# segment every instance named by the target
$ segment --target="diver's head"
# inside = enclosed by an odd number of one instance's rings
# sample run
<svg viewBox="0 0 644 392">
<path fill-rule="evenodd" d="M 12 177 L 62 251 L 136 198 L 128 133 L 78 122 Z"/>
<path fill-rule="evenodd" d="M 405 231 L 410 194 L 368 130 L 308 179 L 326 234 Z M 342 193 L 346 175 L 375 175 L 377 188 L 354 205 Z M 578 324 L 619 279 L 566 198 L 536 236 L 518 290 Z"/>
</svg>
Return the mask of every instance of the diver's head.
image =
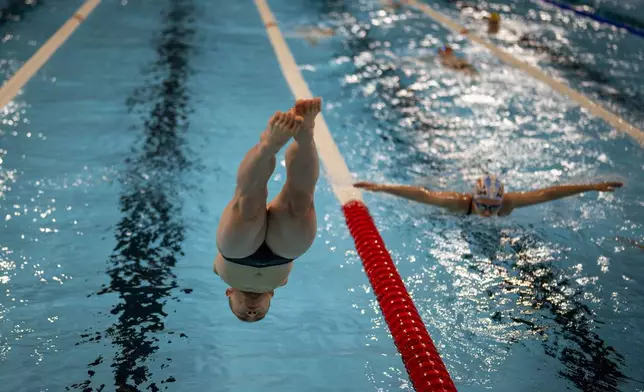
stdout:
<svg viewBox="0 0 644 392">
<path fill-rule="evenodd" d="M 255 322 L 263 319 L 266 315 L 270 307 L 271 300 L 274 294 L 273 291 L 262 293 L 257 293 L 245 291 L 233 288 L 227 288 L 226 292 L 231 310 L 241 321 L 250 322 Z"/>
<path fill-rule="evenodd" d="M 478 179 L 475 185 L 472 202 L 474 207 L 474 212 L 483 216 L 490 216 L 497 215 L 501 208 L 504 194 L 504 187 L 502 182 L 495 176 L 489 175 Z"/>
</svg>

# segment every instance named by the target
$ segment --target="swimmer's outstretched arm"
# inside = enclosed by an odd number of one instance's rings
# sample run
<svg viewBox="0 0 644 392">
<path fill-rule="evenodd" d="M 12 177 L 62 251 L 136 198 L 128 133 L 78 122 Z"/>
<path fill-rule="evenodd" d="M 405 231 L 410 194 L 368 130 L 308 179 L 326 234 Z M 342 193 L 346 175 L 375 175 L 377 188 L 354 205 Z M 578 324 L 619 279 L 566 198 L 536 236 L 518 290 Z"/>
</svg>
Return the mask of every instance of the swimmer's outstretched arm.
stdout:
<svg viewBox="0 0 644 392">
<path fill-rule="evenodd" d="M 621 182 L 606 182 L 600 183 L 581 185 L 569 185 L 555 186 L 538 190 L 526 192 L 517 192 L 507 193 L 504 197 L 503 202 L 512 208 L 518 208 L 543 203 L 571 196 L 581 193 L 589 191 L 608 192 L 612 192 L 623 185 Z"/>
<path fill-rule="evenodd" d="M 378 184 L 367 182 L 359 182 L 354 184 L 355 188 L 360 188 L 375 192 L 381 192 L 405 198 L 411 200 L 444 208 L 454 212 L 466 213 L 469 209 L 472 195 L 454 192 L 441 192 L 431 191 L 425 188 L 417 186 L 399 185 Z"/>
</svg>

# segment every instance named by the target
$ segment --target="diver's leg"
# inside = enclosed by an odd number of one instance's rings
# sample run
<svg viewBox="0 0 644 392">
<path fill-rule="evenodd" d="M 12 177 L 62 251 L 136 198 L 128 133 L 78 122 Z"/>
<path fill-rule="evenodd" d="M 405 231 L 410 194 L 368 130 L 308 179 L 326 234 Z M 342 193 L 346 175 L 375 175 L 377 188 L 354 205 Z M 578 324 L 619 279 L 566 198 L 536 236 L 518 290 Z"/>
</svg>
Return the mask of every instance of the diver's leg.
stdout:
<svg viewBox="0 0 644 392">
<path fill-rule="evenodd" d="M 235 194 L 222 214 L 217 233 L 217 245 L 223 256 L 231 258 L 242 258 L 254 253 L 265 239 L 267 210 L 266 202 L 267 192 L 267 183 L 274 170 L 276 163 L 275 155 L 298 131 L 303 119 L 292 113 L 283 113 L 277 112 L 271 117 L 266 131 L 262 134 L 260 142 L 249 151 L 239 166 Z"/>
<path fill-rule="evenodd" d="M 314 196 L 315 188 L 319 175 L 319 160 L 314 138 L 314 121 L 321 108 L 321 101 L 318 97 L 314 99 L 298 100 L 292 112 L 303 117 L 302 126 L 294 138 L 294 142 L 289 146 L 286 152 L 286 162 L 287 176 L 284 187 L 275 199 L 269 203 L 268 212 L 268 229 L 266 235 L 266 243 L 277 255 L 288 258 L 297 258 L 307 251 L 315 239 L 317 226 L 314 204 Z"/>
</svg>

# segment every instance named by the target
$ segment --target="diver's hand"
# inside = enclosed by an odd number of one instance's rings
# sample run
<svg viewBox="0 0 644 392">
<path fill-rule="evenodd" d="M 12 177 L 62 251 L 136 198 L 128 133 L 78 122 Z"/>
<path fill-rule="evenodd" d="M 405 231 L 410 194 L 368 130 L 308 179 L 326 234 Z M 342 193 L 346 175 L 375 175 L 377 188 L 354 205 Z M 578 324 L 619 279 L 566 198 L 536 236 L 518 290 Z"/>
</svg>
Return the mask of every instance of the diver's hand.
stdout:
<svg viewBox="0 0 644 392">
<path fill-rule="evenodd" d="M 358 182 L 354 184 L 354 187 L 364 189 L 369 191 L 378 192 L 384 189 L 384 186 L 377 184 L 369 182 Z"/>
<path fill-rule="evenodd" d="M 605 183 L 601 183 L 595 184 L 593 185 L 593 189 L 600 192 L 614 192 L 615 188 L 619 188 L 623 186 L 623 182 L 603 182 Z"/>
</svg>

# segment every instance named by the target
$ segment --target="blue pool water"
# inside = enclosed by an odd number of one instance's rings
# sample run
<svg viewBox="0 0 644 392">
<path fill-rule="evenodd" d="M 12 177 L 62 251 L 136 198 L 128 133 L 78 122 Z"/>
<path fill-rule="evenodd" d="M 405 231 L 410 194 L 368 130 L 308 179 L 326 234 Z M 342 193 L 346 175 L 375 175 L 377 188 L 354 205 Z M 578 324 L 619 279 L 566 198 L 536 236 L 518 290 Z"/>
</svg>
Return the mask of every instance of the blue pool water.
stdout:
<svg viewBox="0 0 644 392">
<path fill-rule="evenodd" d="M 318 237 L 311 250 L 297 264 L 288 285 L 277 291 L 269 317 L 257 324 L 241 323 L 231 315 L 224 297 L 225 286 L 211 271 L 217 221 L 233 190 L 237 165 L 275 110 L 286 110 L 293 101 L 253 2 L 201 2 L 194 0 L 104 1 L 0 116 L 0 386 L 7 391 L 201 390 L 206 391 L 390 391 L 412 389 L 359 262 L 337 202 L 324 175 L 315 194 L 319 218 Z M 622 178 L 627 185 L 613 194 L 594 193 L 521 210 L 504 220 L 467 219 L 381 195 L 366 194 L 366 201 L 459 391 L 643 391 L 643 252 L 628 241 L 644 242 L 644 154 L 640 146 L 547 88 L 444 29 L 420 12 L 409 9 L 385 11 L 378 2 L 329 0 L 322 2 L 269 2 L 312 92 L 325 98 L 325 119 L 352 173 L 359 179 L 420 184 L 435 188 L 468 191 L 472 181 L 485 170 L 502 173 L 510 191 L 593 179 Z M 564 42 L 573 59 L 592 59 L 594 71 L 604 76 L 600 83 L 500 38 L 500 45 L 600 100 L 643 129 L 644 117 L 631 102 L 644 87 L 643 72 L 636 61 L 644 55 L 642 42 L 620 32 L 558 27 L 555 42 Z M 0 74 L 5 81 L 82 3 L 69 0 L 50 2 L 40 1 L 0 25 Z M 482 71 L 476 81 L 439 68 L 430 55 L 443 42 L 450 42 Z M 556 28 L 528 16 L 537 3 L 509 3 L 506 16 L 547 35 Z M 333 26 L 338 34 L 313 46 L 293 35 L 299 26 Z M 282 155 L 268 191 L 275 196 L 285 179 Z M 433 4 L 465 23 L 469 20 L 451 3 Z M 617 49 L 609 53 L 600 34 L 613 34 Z M 596 92 L 601 89 L 632 97 L 621 101 Z"/>
</svg>

